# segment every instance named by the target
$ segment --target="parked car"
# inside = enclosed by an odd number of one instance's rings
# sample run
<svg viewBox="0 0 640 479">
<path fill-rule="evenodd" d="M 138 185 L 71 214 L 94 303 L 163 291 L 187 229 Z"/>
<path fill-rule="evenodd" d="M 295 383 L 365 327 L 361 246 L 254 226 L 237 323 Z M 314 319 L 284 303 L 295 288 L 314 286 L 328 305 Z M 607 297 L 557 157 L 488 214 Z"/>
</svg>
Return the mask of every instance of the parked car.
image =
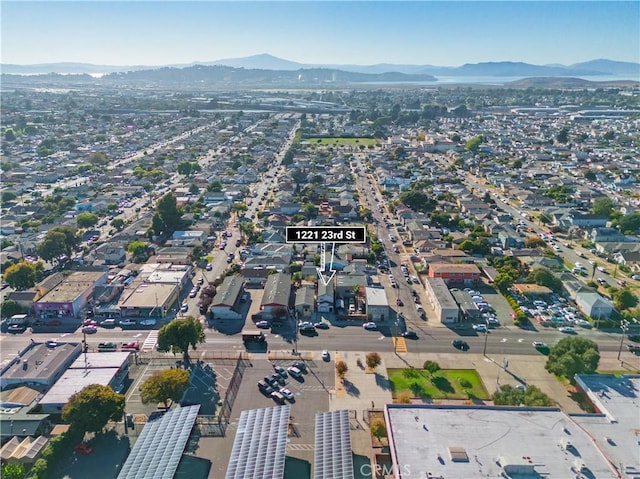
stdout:
<svg viewBox="0 0 640 479">
<path fill-rule="evenodd" d="M 156 324 L 156 320 L 152 318 L 148 318 L 150 319 L 145 319 L 140 322 L 140 325 L 145 326 L 153 326 Z"/>
<path fill-rule="evenodd" d="M 325 361 L 329 361 L 330 359 L 330 355 L 328 351 L 329 350 L 323 350 L 321 355 L 323 360 Z"/>
<path fill-rule="evenodd" d="M 104 327 L 105 328 L 110 328 L 115 327 L 116 323 L 115 319 L 113 318 L 109 318 L 100 322 L 100 326 Z"/>
<path fill-rule="evenodd" d="M 326 330 L 330 328 L 329 324 L 326 322 L 320 321 L 322 322 L 315 323 L 314 325 L 316 329 L 321 329 Z"/>
<path fill-rule="evenodd" d="M 408 330 L 401 333 L 401 335 L 402 337 L 410 339 L 418 339 L 418 336 L 416 332 L 414 331 Z"/>
<path fill-rule="evenodd" d="M 287 377 L 287 373 L 285 369 L 283 367 L 274 365 L 273 367 L 275 372 L 281 376 L 285 378 Z"/>
<path fill-rule="evenodd" d="M 558 328 L 558 332 L 559 331 L 566 334 L 577 334 L 575 329 L 573 327 L 567 326 L 562 327 Z"/>
<path fill-rule="evenodd" d="M 122 326 L 134 326 L 137 324 L 136 320 L 132 319 L 125 318 L 125 319 L 119 321 L 119 325 Z"/>
<path fill-rule="evenodd" d="M 299 369 L 300 371 L 305 372 L 307 371 L 307 366 L 305 362 L 300 360 L 301 361 L 296 361 L 293 363 L 293 367 L 295 367 Z"/>
<path fill-rule="evenodd" d="M 278 391 L 273 391 L 272 393 L 271 391 L 270 397 L 278 404 L 282 405 L 285 403 L 285 399 L 283 395 Z"/>
<path fill-rule="evenodd" d="M 474 330 L 480 332 L 487 332 L 487 325 L 485 324 L 477 324 L 473 325 L 473 327 Z"/>
<path fill-rule="evenodd" d="M 208 271 L 212 271 L 212 264 L 208 263 L 205 268 L 207 272 Z"/>
<path fill-rule="evenodd" d="M 114 342 L 100 342 L 98 346 L 98 351 L 101 352 L 113 352 L 117 350 L 117 344 Z"/>
<path fill-rule="evenodd" d="M 93 452 L 93 448 L 87 444 L 86 443 L 82 443 L 75 446 L 74 449 L 77 452 L 84 455 L 88 455 L 92 453 Z"/>
<path fill-rule="evenodd" d="M 7 330 L 9 333 L 16 334 L 22 333 L 26 331 L 27 327 L 25 324 L 13 324 L 9 326 Z"/>
<path fill-rule="evenodd" d="M 294 396 L 292 392 L 289 389 L 285 388 L 281 388 L 279 392 L 288 400 L 290 401 L 294 401 Z"/>
<path fill-rule="evenodd" d="M 87 325 L 89 326 L 85 326 L 82 328 L 82 332 L 86 334 L 93 334 L 97 333 L 98 329 L 97 326 L 93 325 Z"/>
<path fill-rule="evenodd" d="M 302 373 L 301 370 L 294 366 L 290 366 L 292 367 L 287 368 L 287 372 L 293 377 L 296 378 L 300 378 L 302 377 Z"/>
<path fill-rule="evenodd" d="M 367 322 L 363 324 L 363 327 L 364 329 L 374 331 L 378 329 L 377 324 L 374 322 Z"/>
<path fill-rule="evenodd" d="M 124 342 L 126 343 L 122 343 L 122 345 L 121 350 L 126 351 L 133 351 L 131 350 L 139 351 L 140 347 L 140 343 L 138 342 Z"/>
<path fill-rule="evenodd" d="M 270 323 L 267 321 L 264 320 L 256 322 L 256 327 L 262 329 L 269 329 L 270 327 Z"/>
<path fill-rule="evenodd" d="M 46 343 L 45 342 L 47 348 L 56 348 L 58 345 L 58 343 L 56 339 L 49 339 L 51 340 L 47 340 Z"/>
</svg>

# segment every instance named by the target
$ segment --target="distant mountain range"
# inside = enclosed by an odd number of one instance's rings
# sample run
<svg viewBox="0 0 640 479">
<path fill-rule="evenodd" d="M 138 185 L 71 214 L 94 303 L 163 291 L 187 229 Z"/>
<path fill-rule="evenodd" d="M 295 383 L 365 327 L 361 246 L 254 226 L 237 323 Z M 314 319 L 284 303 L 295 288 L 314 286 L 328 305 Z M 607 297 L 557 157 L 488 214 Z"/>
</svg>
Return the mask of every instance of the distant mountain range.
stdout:
<svg viewBox="0 0 640 479">
<path fill-rule="evenodd" d="M 166 68 L 186 68 L 198 65 L 207 66 L 225 66 L 253 70 L 262 70 L 298 72 L 302 70 L 326 70 L 376 75 L 391 73 L 410 75 L 423 75 L 455 77 L 483 76 L 492 77 L 565 77 L 588 76 L 619 76 L 634 80 L 640 80 L 640 63 L 623 62 L 601 59 L 569 65 L 536 65 L 520 62 L 495 62 L 471 63 L 456 67 L 447 67 L 428 65 L 390 64 L 360 65 L 318 64 L 306 64 L 294 62 L 267 54 L 260 54 L 247 57 L 225 59 L 209 62 L 195 62 L 188 64 L 149 66 L 126 66 L 98 65 L 83 63 L 54 63 L 27 65 L 7 64 L 0 65 L 3 74 L 27 75 L 53 73 L 64 74 L 101 74 L 153 70 L 160 70 Z"/>
</svg>

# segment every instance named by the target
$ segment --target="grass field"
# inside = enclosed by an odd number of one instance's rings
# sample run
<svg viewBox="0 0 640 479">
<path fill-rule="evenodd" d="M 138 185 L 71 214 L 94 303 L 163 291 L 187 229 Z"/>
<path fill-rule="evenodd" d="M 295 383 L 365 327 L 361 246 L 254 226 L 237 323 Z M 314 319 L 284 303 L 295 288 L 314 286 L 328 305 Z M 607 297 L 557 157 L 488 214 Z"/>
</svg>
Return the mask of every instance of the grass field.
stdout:
<svg viewBox="0 0 640 479">
<path fill-rule="evenodd" d="M 303 143 L 309 144 L 330 145 L 347 146 L 362 145 L 366 146 L 379 144 L 381 142 L 379 140 L 371 138 L 353 138 L 331 137 L 325 138 L 309 138 L 304 140 Z"/>
<path fill-rule="evenodd" d="M 477 371 L 468 369 L 446 369 L 438 371 L 430 378 L 428 373 L 422 369 L 389 369 L 388 371 L 394 398 L 404 392 L 409 393 L 412 397 L 431 398 L 465 399 L 470 398 L 489 399 L 490 397 L 479 376 Z M 412 371 L 407 373 L 404 371 Z"/>
</svg>

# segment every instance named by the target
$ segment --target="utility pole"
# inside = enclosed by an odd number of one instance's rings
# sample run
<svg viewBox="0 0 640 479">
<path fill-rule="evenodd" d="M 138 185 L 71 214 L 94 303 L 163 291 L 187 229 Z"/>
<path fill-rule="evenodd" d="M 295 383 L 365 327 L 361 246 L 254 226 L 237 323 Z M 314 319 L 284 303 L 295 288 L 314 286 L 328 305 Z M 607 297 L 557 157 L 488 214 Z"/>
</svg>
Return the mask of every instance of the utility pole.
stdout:
<svg viewBox="0 0 640 479">
<path fill-rule="evenodd" d="M 617 359 L 620 360 L 624 337 L 628 329 L 629 324 L 629 320 L 624 319 L 620 321 L 620 326 L 622 330 L 622 331 L 619 349 Z"/>
<path fill-rule="evenodd" d="M 487 318 L 485 318 L 485 323 L 487 328 L 485 332 L 485 339 L 484 343 L 483 356 L 486 357 L 487 344 L 489 331 L 489 323 Z"/>
</svg>

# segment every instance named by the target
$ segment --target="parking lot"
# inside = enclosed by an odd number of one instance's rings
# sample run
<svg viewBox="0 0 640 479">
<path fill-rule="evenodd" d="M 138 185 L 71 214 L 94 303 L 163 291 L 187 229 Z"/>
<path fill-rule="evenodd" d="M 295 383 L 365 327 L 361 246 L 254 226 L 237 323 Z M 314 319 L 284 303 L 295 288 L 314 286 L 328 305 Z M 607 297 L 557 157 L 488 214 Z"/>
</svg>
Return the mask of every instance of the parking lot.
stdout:
<svg viewBox="0 0 640 479">
<path fill-rule="evenodd" d="M 298 379 L 287 377 L 285 386 L 294 394 L 294 401 L 287 401 L 291 406 L 291 418 L 287 451 L 288 455 L 285 478 L 310 477 L 313 457 L 315 413 L 329 411 L 329 396 L 334 384 L 334 373 L 333 362 L 308 361 L 308 372 Z M 232 449 L 236 426 L 243 410 L 276 406 L 275 401 L 258 390 L 257 383 L 274 372 L 273 365 L 286 368 L 294 362 L 290 360 L 268 361 L 262 354 L 260 358 L 255 358 L 251 361 L 252 366 L 246 369 L 234 404 L 226 437 L 222 438 L 200 438 L 197 456 L 213 459 L 212 477 L 224 477 Z"/>
</svg>

